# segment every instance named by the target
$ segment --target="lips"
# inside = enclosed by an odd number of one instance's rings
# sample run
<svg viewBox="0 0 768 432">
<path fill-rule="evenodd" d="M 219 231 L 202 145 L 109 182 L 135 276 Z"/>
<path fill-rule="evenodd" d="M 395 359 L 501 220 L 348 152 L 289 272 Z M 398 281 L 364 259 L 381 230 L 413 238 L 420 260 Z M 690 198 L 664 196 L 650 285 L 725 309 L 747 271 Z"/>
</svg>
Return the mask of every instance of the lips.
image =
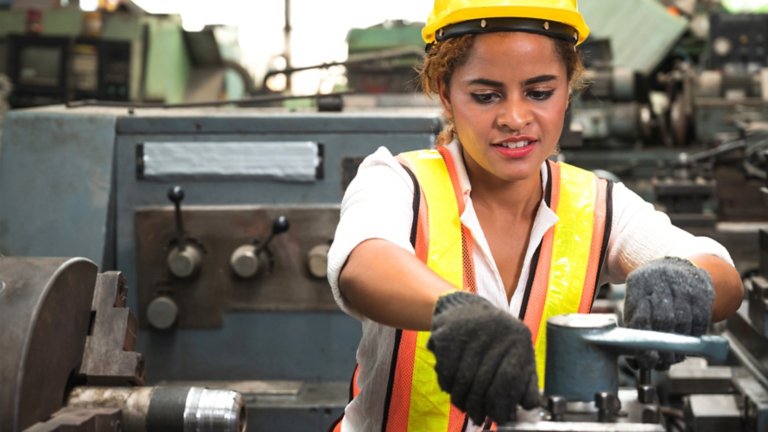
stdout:
<svg viewBox="0 0 768 432">
<path fill-rule="evenodd" d="M 530 141 L 525 140 L 525 141 L 512 142 L 508 142 L 502 143 L 499 145 L 505 148 L 521 148 L 526 146 L 530 144 Z"/>
<path fill-rule="evenodd" d="M 510 135 L 498 141 L 493 145 L 498 145 L 507 148 L 520 148 L 535 142 L 537 141 L 536 137 L 531 135 Z"/>
<path fill-rule="evenodd" d="M 499 154 L 506 158 L 521 158 L 526 156 L 532 152 L 535 147 L 534 146 L 538 141 L 533 137 L 514 137 L 493 145 Z"/>
</svg>

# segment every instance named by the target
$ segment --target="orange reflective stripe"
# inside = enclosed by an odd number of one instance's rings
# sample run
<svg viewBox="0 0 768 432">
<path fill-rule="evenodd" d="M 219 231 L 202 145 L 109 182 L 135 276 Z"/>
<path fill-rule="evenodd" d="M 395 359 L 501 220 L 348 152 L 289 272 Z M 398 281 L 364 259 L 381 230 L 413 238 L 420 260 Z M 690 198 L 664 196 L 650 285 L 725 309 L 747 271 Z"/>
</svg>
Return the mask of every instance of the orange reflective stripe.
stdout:
<svg viewBox="0 0 768 432">
<path fill-rule="evenodd" d="M 428 218 L 427 203 L 423 193 L 420 188 L 419 192 L 421 196 L 419 203 L 418 215 L 414 215 L 416 219 L 417 227 L 416 236 L 414 244 L 415 254 L 422 262 L 426 262 L 429 252 L 429 225 Z"/>
<path fill-rule="evenodd" d="M 393 365 L 394 371 L 394 377 L 391 390 L 389 391 L 388 408 L 384 419 L 386 426 L 385 431 L 408 431 L 408 424 L 411 398 L 410 397 L 413 381 L 413 361 L 417 348 L 418 332 L 406 330 L 397 330 L 400 334 L 399 342 L 395 348 L 397 350 L 396 361 Z M 426 261 L 429 250 L 429 228 L 427 203 L 421 188 L 413 193 L 420 193 L 418 214 L 414 215 L 417 226 L 416 235 L 414 243 L 415 254 L 421 261 Z"/>
<path fill-rule="evenodd" d="M 464 270 L 463 289 L 474 294 L 477 292 L 475 274 L 473 266 L 473 250 L 474 250 L 471 232 L 468 228 L 462 225 L 462 240 L 463 256 Z"/>
<path fill-rule="evenodd" d="M 400 342 L 397 348 L 397 358 L 394 373 L 394 378 L 393 385 L 389 402 L 389 409 L 384 420 L 386 423 L 386 431 L 408 431 L 408 426 L 411 396 L 413 377 L 413 360 L 416 352 L 417 336 L 418 332 L 402 330 Z"/>
<path fill-rule="evenodd" d="M 465 205 L 463 197 L 463 191 L 462 191 L 456 170 L 456 166 L 449 150 L 444 146 L 439 146 L 436 148 L 445 161 L 448 172 L 459 209 L 459 216 L 463 213 Z"/>
<path fill-rule="evenodd" d="M 538 338 L 539 324 L 545 304 L 548 285 L 554 232 L 554 228 L 550 228 L 545 234 L 542 240 L 538 263 L 535 270 L 534 279 L 525 314 L 524 322 L 528 327 L 531 332 L 532 338 L 532 343 L 535 345 Z M 549 163 L 550 171 L 551 196 L 549 208 L 557 214 L 557 204 L 559 200 L 559 192 L 560 170 L 557 164 Z"/>
<path fill-rule="evenodd" d="M 356 364 L 353 374 L 352 381 L 352 398 L 356 397 L 360 392 L 360 388 L 358 384 L 359 370 L 359 364 Z"/>
<path fill-rule="evenodd" d="M 607 209 L 605 209 L 606 197 L 606 181 L 595 177 L 595 187 L 596 191 L 593 232 L 591 244 L 591 252 L 584 282 L 584 288 L 578 310 L 579 313 L 590 313 L 594 298 L 600 264 L 602 246 L 606 230 L 605 226 Z"/>
<path fill-rule="evenodd" d="M 448 431 L 463 431 L 466 419 L 466 415 L 460 410 L 451 403 L 450 408 L 448 427 Z"/>
</svg>

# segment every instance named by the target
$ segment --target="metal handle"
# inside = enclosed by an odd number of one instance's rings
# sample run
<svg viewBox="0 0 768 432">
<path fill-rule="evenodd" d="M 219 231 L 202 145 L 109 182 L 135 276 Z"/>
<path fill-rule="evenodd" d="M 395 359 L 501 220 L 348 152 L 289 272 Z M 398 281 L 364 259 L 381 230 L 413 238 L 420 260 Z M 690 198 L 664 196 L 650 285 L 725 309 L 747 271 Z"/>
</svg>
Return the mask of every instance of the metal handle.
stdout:
<svg viewBox="0 0 768 432">
<path fill-rule="evenodd" d="M 728 357 L 729 347 L 728 340 L 721 336 L 711 335 L 704 335 L 700 337 L 685 336 L 676 334 L 616 327 L 609 330 L 584 335 L 584 339 L 595 345 L 613 347 L 618 349 L 623 353 L 628 354 L 635 350 L 658 350 L 705 357 L 709 360 L 716 363 L 724 363 Z"/>
</svg>

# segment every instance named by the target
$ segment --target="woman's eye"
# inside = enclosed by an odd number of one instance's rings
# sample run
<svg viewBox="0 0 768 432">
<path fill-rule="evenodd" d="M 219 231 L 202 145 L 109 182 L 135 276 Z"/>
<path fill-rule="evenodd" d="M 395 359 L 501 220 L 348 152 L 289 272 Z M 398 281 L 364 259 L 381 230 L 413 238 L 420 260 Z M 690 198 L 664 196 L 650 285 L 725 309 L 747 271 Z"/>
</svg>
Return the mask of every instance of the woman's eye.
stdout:
<svg viewBox="0 0 768 432">
<path fill-rule="evenodd" d="M 533 90 L 528 92 L 528 96 L 532 99 L 534 100 L 541 101 L 548 99 L 553 95 L 554 91 L 552 90 Z"/>
<path fill-rule="evenodd" d="M 477 102 L 482 104 L 486 104 L 494 102 L 496 100 L 498 100 L 499 96 L 497 93 L 472 93 L 472 98 Z"/>
</svg>

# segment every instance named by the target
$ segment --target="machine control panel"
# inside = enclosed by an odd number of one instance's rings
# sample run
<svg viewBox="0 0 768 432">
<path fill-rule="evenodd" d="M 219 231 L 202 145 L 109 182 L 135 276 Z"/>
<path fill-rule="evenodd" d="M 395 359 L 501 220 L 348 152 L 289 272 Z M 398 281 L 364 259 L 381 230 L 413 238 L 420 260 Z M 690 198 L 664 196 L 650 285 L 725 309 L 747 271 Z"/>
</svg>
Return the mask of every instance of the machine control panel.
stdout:
<svg viewBox="0 0 768 432">
<path fill-rule="evenodd" d="M 297 206 L 188 206 L 181 208 L 176 200 L 173 208 L 150 208 L 137 211 L 135 216 L 137 250 L 140 324 L 144 328 L 205 328 L 221 326 L 223 313 L 229 311 L 333 311 L 338 310 L 325 279 L 326 256 L 338 219 L 338 205 Z"/>
</svg>

